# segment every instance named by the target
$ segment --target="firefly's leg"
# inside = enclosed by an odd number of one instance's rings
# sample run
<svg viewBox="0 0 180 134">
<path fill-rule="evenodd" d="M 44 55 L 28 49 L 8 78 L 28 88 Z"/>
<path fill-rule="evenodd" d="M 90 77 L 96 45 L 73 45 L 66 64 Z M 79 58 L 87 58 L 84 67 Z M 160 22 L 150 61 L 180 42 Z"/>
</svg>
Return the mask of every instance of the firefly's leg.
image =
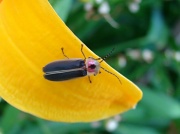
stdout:
<svg viewBox="0 0 180 134">
<path fill-rule="evenodd" d="M 61 48 L 62 52 L 63 55 L 68 59 L 69 59 L 64 53 L 64 48 Z"/>
<path fill-rule="evenodd" d="M 97 60 L 102 60 L 102 58 L 96 58 L 98 59 L 94 59 Z"/>
<path fill-rule="evenodd" d="M 86 57 L 83 51 L 83 44 L 81 44 L 81 51 L 84 57 L 85 60 L 86 58 Z"/>
<path fill-rule="evenodd" d="M 90 81 L 90 76 L 88 76 L 89 82 L 92 83 L 91 79 Z"/>
</svg>

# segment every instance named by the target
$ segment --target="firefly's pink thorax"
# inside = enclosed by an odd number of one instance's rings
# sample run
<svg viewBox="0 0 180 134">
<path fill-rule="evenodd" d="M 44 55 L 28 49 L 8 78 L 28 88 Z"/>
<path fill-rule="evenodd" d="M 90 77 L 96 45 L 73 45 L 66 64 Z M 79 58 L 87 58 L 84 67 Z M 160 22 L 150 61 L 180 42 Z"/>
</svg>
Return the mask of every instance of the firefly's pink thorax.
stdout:
<svg viewBox="0 0 180 134">
<path fill-rule="evenodd" d="M 91 57 L 90 56 L 87 60 L 86 58 L 86 62 L 85 60 L 86 64 L 87 74 L 90 75 L 95 75 L 99 73 L 100 65 L 98 61 Z"/>
</svg>

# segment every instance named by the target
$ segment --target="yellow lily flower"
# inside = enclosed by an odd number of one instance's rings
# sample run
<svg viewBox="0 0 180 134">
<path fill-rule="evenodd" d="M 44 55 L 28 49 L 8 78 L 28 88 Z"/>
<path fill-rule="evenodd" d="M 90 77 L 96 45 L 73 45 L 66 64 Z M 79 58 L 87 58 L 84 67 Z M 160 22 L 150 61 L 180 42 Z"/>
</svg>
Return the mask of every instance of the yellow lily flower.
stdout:
<svg viewBox="0 0 180 134">
<path fill-rule="evenodd" d="M 121 85 L 117 78 L 101 69 L 102 73 L 91 77 L 92 83 L 89 83 L 88 77 L 79 78 L 62 82 L 52 82 L 45 79 L 44 80 L 42 68 L 47 64 L 55 60 L 64 59 L 64 57 L 60 49 L 63 47 L 67 56 L 71 58 L 84 58 L 80 50 L 82 42 L 69 30 L 50 5 L 47 0 L 0 0 L 0 47 L 1 45 L 0 54 L 0 96 L 9 103 L 15 107 L 21 110 L 39 117 L 49 120 L 67 122 L 88 122 L 103 119 L 118 114 L 133 108 L 142 97 L 142 93 L 140 89 L 130 81 L 109 66 L 107 63 L 103 62 L 101 64 L 102 67 L 117 75 L 122 83 Z M 97 58 L 99 57 L 85 46 L 84 47 L 84 52 L 87 57 L 90 56 Z"/>
</svg>

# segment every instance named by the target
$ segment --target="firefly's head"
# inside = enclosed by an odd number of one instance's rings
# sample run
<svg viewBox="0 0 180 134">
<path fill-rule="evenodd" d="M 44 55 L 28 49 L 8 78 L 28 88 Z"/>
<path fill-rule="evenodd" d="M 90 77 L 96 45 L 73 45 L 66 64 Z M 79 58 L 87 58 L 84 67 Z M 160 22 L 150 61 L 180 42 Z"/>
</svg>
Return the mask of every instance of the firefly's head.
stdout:
<svg viewBox="0 0 180 134">
<path fill-rule="evenodd" d="M 87 75 L 97 75 L 99 72 L 100 67 L 100 63 L 95 59 L 91 57 L 90 57 L 86 59 L 85 64 L 86 62 Z"/>
</svg>

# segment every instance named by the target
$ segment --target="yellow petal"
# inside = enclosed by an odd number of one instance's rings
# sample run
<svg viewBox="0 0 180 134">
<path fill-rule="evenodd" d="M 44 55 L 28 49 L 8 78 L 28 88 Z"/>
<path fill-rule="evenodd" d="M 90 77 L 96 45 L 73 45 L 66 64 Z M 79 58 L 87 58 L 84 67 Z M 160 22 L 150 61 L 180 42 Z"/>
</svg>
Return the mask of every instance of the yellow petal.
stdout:
<svg viewBox="0 0 180 134">
<path fill-rule="evenodd" d="M 0 3 L 0 47 L 1 45 L 0 54 L 0 96 L 9 103 L 21 110 L 45 119 L 56 121 L 73 122 L 78 122 L 82 121 L 84 122 L 97 120 L 109 117 L 126 111 L 136 105 L 142 97 L 142 93 L 137 86 L 121 75 L 104 62 L 100 65 L 119 77 L 122 83 L 121 85 L 117 78 L 110 74 L 102 70 L 100 71 L 103 73 L 91 77 L 92 83 L 89 83 L 88 77 L 84 77 L 62 82 L 52 82 L 44 79 L 42 69 L 47 63 L 60 59 L 64 59 L 60 49 L 63 46 L 65 52 L 68 57 L 77 58 L 83 58 L 81 51 L 80 51 L 82 42 L 68 29 L 52 8 L 47 0 L 33 0 L 29 1 L 25 0 L 2 0 Z M 91 56 L 97 58 L 97 56 L 85 46 L 84 48 L 84 52 L 87 57 Z"/>
</svg>

